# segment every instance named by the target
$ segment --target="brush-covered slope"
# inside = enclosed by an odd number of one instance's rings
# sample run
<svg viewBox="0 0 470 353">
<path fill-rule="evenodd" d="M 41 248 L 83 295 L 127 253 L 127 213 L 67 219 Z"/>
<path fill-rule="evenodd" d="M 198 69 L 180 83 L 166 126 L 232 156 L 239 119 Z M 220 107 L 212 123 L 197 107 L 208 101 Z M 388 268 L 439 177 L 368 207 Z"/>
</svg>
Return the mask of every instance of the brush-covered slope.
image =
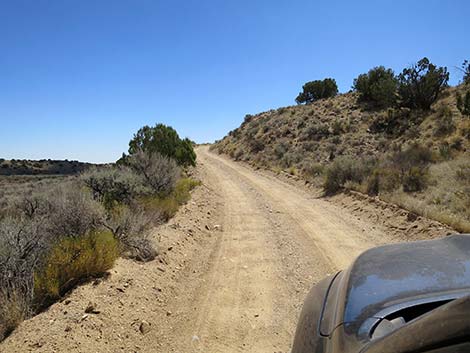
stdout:
<svg viewBox="0 0 470 353">
<path fill-rule="evenodd" d="M 464 86 L 446 88 L 429 111 L 415 111 L 403 108 L 375 110 L 358 101 L 357 93 L 349 93 L 303 105 L 292 106 L 246 116 L 241 126 L 213 145 L 212 149 L 238 160 L 245 161 L 255 166 L 295 174 L 315 184 L 324 186 L 326 193 L 339 191 L 344 187 L 379 196 L 416 212 L 441 221 L 463 231 L 470 231 L 470 117 L 462 114 L 456 106 L 456 93 L 466 91 Z"/>
<path fill-rule="evenodd" d="M 447 88 L 430 112 L 414 112 L 407 109 L 393 110 L 369 110 L 364 104 L 358 103 L 357 93 L 347 93 L 328 99 L 318 101 L 311 104 L 285 107 L 253 115 L 247 115 L 241 126 L 216 143 L 213 148 L 220 153 L 224 153 L 237 160 L 247 161 L 256 165 L 277 169 L 294 170 L 307 177 L 317 164 L 325 165 L 342 155 L 358 157 L 380 155 L 403 146 L 418 143 L 431 149 L 447 159 L 447 154 L 458 155 L 469 149 L 470 125 L 470 118 L 461 115 L 455 104 L 455 91 L 460 88 Z"/>
</svg>

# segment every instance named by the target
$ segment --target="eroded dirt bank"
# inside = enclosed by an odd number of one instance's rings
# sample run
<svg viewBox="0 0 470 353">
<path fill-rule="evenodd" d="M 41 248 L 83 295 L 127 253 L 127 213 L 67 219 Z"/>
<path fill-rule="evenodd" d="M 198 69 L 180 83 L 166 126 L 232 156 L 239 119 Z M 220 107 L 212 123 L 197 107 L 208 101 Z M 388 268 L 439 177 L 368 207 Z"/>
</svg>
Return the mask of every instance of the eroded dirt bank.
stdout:
<svg viewBox="0 0 470 353">
<path fill-rule="evenodd" d="M 211 352 L 288 352 L 303 299 L 310 286 L 330 273 L 345 267 L 362 251 L 373 246 L 404 239 L 422 238 L 428 236 L 425 231 L 411 237 L 407 227 L 390 232 L 389 223 L 354 208 L 374 207 L 366 200 L 352 207 L 348 199 L 324 200 L 305 190 L 266 173 L 257 172 L 208 151 L 207 147 L 198 148 L 198 173 L 204 184 L 195 191 L 192 199 L 170 223 L 156 230 L 154 235 L 162 254 L 159 259 L 146 265 L 120 259 L 107 279 L 84 285 L 45 312 L 23 323 L 16 332 L 0 345 L 0 352 Z M 96 304 L 97 313 L 84 314 L 89 301 Z"/>
</svg>

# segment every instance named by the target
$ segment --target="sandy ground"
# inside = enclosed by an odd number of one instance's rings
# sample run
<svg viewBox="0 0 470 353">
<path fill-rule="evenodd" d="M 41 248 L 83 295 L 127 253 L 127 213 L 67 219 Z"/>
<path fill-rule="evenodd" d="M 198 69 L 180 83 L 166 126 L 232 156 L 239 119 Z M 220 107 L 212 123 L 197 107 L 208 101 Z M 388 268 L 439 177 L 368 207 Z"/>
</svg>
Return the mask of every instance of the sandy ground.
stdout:
<svg viewBox="0 0 470 353">
<path fill-rule="evenodd" d="M 198 149 L 199 164 L 197 173 L 203 184 L 194 193 L 191 201 L 166 225 L 155 230 L 154 237 L 161 254 L 157 260 L 146 264 L 120 259 L 107 278 L 77 288 L 59 303 L 24 323 L 0 345 L 0 352 L 209 352 L 289 352 L 297 318 L 304 298 L 310 287 L 325 276 L 348 266 L 357 255 L 370 247 L 395 241 L 421 239 L 448 234 L 450 230 L 440 225 L 357 195 L 347 195 L 325 200 L 309 190 L 265 172 L 257 171 L 209 152 L 206 146 Z M 94 303 L 99 313 L 84 314 L 89 301 Z"/>
</svg>

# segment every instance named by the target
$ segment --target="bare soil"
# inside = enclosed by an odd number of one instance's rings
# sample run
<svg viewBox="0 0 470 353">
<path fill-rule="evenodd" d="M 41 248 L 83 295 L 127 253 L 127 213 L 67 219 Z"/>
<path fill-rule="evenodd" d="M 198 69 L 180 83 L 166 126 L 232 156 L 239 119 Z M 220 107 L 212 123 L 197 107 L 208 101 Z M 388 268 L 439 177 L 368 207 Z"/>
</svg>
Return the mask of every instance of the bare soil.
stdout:
<svg viewBox="0 0 470 353">
<path fill-rule="evenodd" d="M 154 237 L 161 251 L 158 260 L 146 264 L 120 259 L 107 278 L 81 286 L 46 311 L 25 322 L 0 345 L 1 352 L 288 352 L 304 297 L 311 286 L 325 276 L 348 266 L 355 257 L 370 247 L 397 241 L 421 239 L 447 235 L 451 230 L 386 204 L 382 205 L 356 195 L 345 195 L 325 200 L 315 192 L 280 179 L 269 173 L 254 170 L 209 152 L 206 146 L 198 150 L 198 174 L 204 184 L 193 193 L 192 200 L 166 225 L 155 230 Z M 90 301 L 96 312 L 84 313 Z"/>
</svg>

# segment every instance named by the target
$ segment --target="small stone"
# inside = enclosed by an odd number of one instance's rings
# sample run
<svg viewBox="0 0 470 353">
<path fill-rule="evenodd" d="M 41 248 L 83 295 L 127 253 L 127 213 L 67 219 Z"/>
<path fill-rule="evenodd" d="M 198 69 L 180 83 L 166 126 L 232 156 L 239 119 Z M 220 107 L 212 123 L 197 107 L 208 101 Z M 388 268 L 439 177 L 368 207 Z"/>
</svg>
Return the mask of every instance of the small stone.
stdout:
<svg viewBox="0 0 470 353">
<path fill-rule="evenodd" d="M 96 304 L 90 301 L 85 309 L 85 313 L 89 314 L 91 313 L 95 314 L 99 314 L 100 312 L 100 311 L 96 309 Z"/>
<path fill-rule="evenodd" d="M 68 332 L 72 330 L 71 326 L 67 325 L 64 330 L 66 332 Z"/>
<path fill-rule="evenodd" d="M 169 316 L 173 315 L 172 314 L 172 312 L 171 311 L 167 311 L 166 315 Z"/>
<path fill-rule="evenodd" d="M 147 333 L 151 330 L 151 324 L 148 322 L 144 320 L 140 323 L 139 327 L 139 331 L 143 334 L 145 335 Z"/>
<path fill-rule="evenodd" d="M 410 222 L 414 222 L 418 217 L 415 213 L 409 212 L 407 215 L 407 221 Z"/>
</svg>

